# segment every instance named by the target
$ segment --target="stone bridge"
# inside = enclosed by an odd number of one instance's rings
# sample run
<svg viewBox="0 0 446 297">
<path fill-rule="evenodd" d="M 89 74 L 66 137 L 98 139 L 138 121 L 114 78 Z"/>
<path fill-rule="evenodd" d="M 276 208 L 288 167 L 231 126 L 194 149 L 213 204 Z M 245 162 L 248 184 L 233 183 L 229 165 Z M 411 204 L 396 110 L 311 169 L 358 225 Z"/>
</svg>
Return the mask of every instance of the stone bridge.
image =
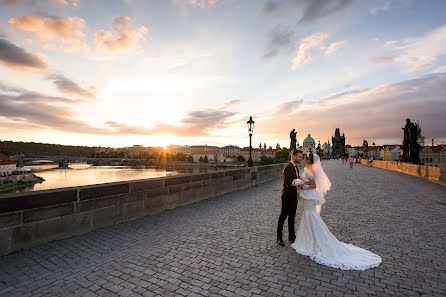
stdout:
<svg viewBox="0 0 446 297">
<path fill-rule="evenodd" d="M 333 185 L 321 214 L 329 228 L 339 240 L 357 245 L 379 254 L 384 261 L 379 267 L 364 271 L 343 271 L 316 264 L 307 257 L 296 254 L 286 241 L 285 248 L 275 244 L 275 231 L 280 205 L 281 180 L 277 179 L 267 183 L 123 223 L 9 255 L 0 257 L 0 296 L 263 296 L 446 296 L 446 187 L 409 175 L 356 164 L 353 169 L 339 161 L 324 161 L 323 165 Z M 302 208 L 301 204 L 296 215 L 298 224 Z"/>
<path fill-rule="evenodd" d="M 59 164 L 59 167 L 63 168 L 67 168 L 69 163 L 77 163 L 86 162 L 86 163 L 99 165 L 103 164 L 122 163 L 141 162 L 141 160 L 130 159 L 126 158 L 90 158 L 82 156 L 40 156 L 36 157 L 21 157 L 17 159 L 17 167 L 23 167 L 25 163 L 30 163 L 30 162 L 43 160 L 48 161 L 52 161 Z"/>
</svg>

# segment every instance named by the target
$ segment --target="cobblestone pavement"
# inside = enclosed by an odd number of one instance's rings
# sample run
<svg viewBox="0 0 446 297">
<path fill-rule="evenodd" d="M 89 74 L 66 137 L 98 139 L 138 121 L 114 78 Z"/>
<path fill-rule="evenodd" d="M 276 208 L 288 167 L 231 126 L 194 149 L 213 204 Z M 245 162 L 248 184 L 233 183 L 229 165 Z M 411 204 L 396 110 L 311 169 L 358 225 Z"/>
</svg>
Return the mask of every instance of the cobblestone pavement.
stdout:
<svg viewBox="0 0 446 297">
<path fill-rule="evenodd" d="M 262 296 L 445 296 L 446 289 L 446 187 L 403 174 L 355 164 L 353 169 L 339 161 L 325 161 L 323 165 L 333 184 L 321 214 L 330 229 L 339 240 L 357 245 L 379 254 L 384 262 L 377 268 L 364 271 L 343 271 L 316 264 L 307 257 L 296 254 L 287 242 L 284 248 L 275 243 L 275 229 L 280 210 L 281 179 L 258 186 L 99 230 L 0 258 L 0 296 Z M 298 208 L 296 224 L 298 224 L 302 208 L 301 204 Z"/>
</svg>

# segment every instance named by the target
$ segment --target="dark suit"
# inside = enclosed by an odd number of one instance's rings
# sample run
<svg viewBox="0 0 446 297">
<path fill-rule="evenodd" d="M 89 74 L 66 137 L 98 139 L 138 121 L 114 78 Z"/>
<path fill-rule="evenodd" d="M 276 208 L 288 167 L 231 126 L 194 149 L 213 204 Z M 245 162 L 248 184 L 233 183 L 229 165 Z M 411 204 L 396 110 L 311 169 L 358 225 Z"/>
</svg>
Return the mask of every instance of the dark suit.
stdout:
<svg viewBox="0 0 446 297">
<path fill-rule="evenodd" d="M 299 178 L 299 172 L 297 168 L 290 162 L 283 170 L 283 188 L 281 194 L 281 212 L 278 223 L 277 232 L 277 239 L 282 238 L 283 225 L 287 217 L 288 217 L 289 240 L 294 241 L 295 237 L 294 225 L 295 223 L 295 217 L 297 205 L 297 188 L 291 185 L 293 180 Z"/>
</svg>

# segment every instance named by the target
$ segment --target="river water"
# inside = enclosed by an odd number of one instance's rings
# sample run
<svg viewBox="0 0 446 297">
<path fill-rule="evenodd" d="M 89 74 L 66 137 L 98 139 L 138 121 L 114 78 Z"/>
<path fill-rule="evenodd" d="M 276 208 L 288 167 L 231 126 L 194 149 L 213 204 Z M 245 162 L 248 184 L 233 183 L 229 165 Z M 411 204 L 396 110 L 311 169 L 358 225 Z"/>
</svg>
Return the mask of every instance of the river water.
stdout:
<svg viewBox="0 0 446 297">
<path fill-rule="evenodd" d="M 196 167 L 163 168 L 143 167 L 117 166 L 92 166 L 88 164 L 69 164 L 69 168 L 65 169 L 61 169 L 56 164 L 32 165 L 26 167 L 32 169 L 36 175 L 46 180 L 41 183 L 37 183 L 30 187 L 16 191 L 23 192 L 50 189 L 87 185 L 106 183 L 131 180 L 143 179 L 177 175 L 187 173 L 195 173 L 213 171 L 217 170 L 216 168 Z"/>
</svg>

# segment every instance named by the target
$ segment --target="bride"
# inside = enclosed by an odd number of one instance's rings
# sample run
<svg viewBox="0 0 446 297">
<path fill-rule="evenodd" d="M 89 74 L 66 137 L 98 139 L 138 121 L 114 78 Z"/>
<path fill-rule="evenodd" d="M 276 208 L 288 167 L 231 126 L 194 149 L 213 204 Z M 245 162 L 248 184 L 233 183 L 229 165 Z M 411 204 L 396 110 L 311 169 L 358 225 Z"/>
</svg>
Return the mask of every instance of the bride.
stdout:
<svg viewBox="0 0 446 297">
<path fill-rule="evenodd" d="M 330 188 L 331 184 L 322 167 L 318 154 L 308 154 L 304 156 L 304 161 L 307 166 L 301 177 L 306 183 L 301 191 L 300 196 L 304 199 L 303 204 L 303 211 L 295 242 L 291 245 L 300 255 L 310 256 L 311 259 L 320 264 L 344 270 L 364 270 L 370 268 L 377 267 L 382 261 L 381 257 L 371 252 L 355 246 L 338 241 L 325 224 L 320 215 L 321 206 L 325 201 L 324 196 Z"/>
</svg>

